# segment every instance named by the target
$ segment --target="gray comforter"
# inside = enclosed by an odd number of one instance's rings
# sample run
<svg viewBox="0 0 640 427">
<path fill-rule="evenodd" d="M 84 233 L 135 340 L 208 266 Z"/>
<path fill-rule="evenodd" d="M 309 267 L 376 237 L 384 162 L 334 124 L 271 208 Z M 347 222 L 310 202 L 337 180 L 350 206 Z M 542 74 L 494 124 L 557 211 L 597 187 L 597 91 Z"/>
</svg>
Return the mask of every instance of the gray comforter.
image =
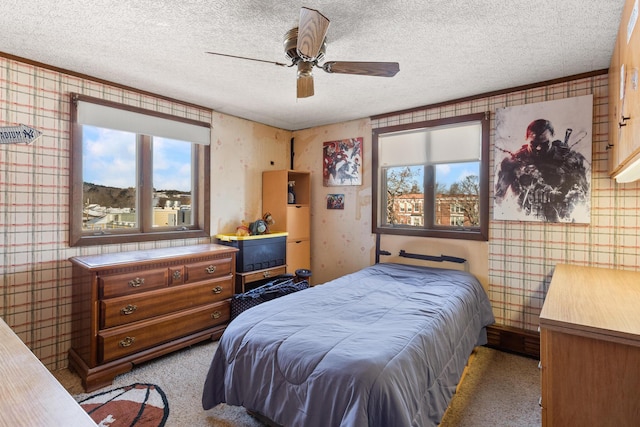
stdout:
<svg viewBox="0 0 640 427">
<path fill-rule="evenodd" d="M 388 263 L 375 265 L 319 286 L 288 295 L 247 310 L 231 322 L 221 338 L 205 382 L 202 403 L 206 410 L 222 402 L 242 406 L 260 413 L 277 423 L 288 427 L 369 426 L 431 426 L 439 423 L 454 392 L 469 355 L 475 346 L 486 343 L 485 326 L 494 322 L 490 303 L 480 283 L 470 274 L 459 271 Z"/>
</svg>

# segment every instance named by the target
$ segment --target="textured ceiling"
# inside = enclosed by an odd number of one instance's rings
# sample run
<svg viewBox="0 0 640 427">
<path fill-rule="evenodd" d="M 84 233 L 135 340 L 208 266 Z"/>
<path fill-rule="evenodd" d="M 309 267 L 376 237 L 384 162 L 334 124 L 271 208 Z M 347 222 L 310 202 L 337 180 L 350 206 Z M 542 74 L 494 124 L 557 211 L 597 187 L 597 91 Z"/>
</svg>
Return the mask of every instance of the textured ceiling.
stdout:
<svg viewBox="0 0 640 427">
<path fill-rule="evenodd" d="M 242 0 L 98 0 L 3 0 L 0 4 L 0 51 L 35 61 L 207 107 L 224 113 L 289 130 L 295 130 L 370 116 L 601 69 L 608 68 L 625 0 L 352 0 L 348 1 Z M 400 63 L 400 72 L 392 78 L 331 74 L 315 68 L 315 96 L 296 100 L 296 69 L 265 63 L 205 54 L 210 51 L 286 63 L 282 45 L 283 34 L 297 25 L 301 5 L 318 10 L 331 20 L 327 36 L 326 61 L 394 61 Z"/>
</svg>

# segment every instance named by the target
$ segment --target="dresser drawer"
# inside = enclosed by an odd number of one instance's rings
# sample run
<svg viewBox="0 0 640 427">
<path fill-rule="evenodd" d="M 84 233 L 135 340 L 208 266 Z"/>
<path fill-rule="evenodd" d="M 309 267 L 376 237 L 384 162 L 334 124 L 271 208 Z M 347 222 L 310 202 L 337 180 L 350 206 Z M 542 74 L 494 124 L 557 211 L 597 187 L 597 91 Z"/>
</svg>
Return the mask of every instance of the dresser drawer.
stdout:
<svg viewBox="0 0 640 427">
<path fill-rule="evenodd" d="M 202 262 L 187 264 L 185 266 L 185 283 L 193 283 L 193 282 L 231 275 L 232 269 L 232 258 L 222 258 Z"/>
<path fill-rule="evenodd" d="M 248 273 L 250 274 L 244 273 L 243 275 L 245 284 L 261 280 L 272 278 L 286 273 L 286 266 L 284 265 L 282 266 L 258 271 L 254 273 Z"/>
<path fill-rule="evenodd" d="M 229 322 L 230 316 L 230 304 L 228 300 L 176 313 L 159 318 L 155 318 L 143 321 L 130 325 L 118 327 L 100 331 L 98 335 L 98 357 L 101 363 L 108 362 L 155 346 L 192 333 Z"/>
<path fill-rule="evenodd" d="M 144 270 L 124 274 L 99 276 L 98 280 L 100 291 L 101 298 L 108 298 L 136 293 L 164 287 L 168 286 L 168 268 L 158 268 L 160 269 Z"/>
<path fill-rule="evenodd" d="M 107 299 L 101 301 L 100 328 L 103 329 L 130 323 L 202 305 L 214 303 L 231 297 L 233 293 L 232 277 L 215 279 L 210 281 L 184 285 L 177 288 L 172 287 L 148 292 L 143 294 L 130 295 Z"/>
</svg>

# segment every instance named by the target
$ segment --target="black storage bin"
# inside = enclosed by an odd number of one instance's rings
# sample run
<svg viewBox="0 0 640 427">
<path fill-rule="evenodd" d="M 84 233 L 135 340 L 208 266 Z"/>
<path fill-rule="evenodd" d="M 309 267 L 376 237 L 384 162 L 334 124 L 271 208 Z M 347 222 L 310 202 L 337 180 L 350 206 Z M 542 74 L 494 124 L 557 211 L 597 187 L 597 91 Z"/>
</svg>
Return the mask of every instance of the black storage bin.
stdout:
<svg viewBox="0 0 640 427">
<path fill-rule="evenodd" d="M 275 267 L 286 264 L 286 237 L 288 233 L 284 232 L 274 233 L 252 236 L 240 236 L 225 234 L 221 234 L 215 235 L 219 244 L 230 246 L 240 249 L 236 256 L 236 272 L 243 273 Z"/>
</svg>

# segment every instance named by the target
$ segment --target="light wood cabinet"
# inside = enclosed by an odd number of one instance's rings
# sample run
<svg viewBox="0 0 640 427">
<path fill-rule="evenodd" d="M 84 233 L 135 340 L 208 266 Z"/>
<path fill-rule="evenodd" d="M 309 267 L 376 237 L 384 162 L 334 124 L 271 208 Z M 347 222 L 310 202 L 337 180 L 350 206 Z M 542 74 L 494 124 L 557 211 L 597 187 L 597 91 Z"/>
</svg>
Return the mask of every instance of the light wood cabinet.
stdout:
<svg viewBox="0 0 640 427">
<path fill-rule="evenodd" d="M 86 392 L 111 384 L 115 376 L 131 370 L 134 365 L 204 340 L 219 337 L 230 320 L 230 299 L 233 294 L 237 248 L 214 244 L 199 245 L 76 257 L 70 259 L 73 271 L 72 326 L 72 346 L 69 353 L 70 365 L 80 376 Z"/>
<path fill-rule="evenodd" d="M 614 177 L 635 161 L 640 160 L 640 27 L 640 22 L 635 23 L 638 18 L 638 2 L 634 0 L 626 0 L 614 49 L 609 70 L 609 164 L 610 174 Z"/>
<path fill-rule="evenodd" d="M 0 426 L 51 426 L 98 427 L 88 414 L 73 398 L 4 321 L 0 318 L 0 376 L 2 380 L 0 385 Z"/>
<path fill-rule="evenodd" d="M 636 426 L 640 417 L 640 304 L 640 272 L 636 272 L 567 265 L 557 265 L 540 315 L 542 386 L 542 426 Z"/>
<path fill-rule="evenodd" d="M 306 269 L 310 270 L 310 239 L 301 239 L 299 240 L 292 240 L 287 242 L 287 257 L 288 273 L 294 274 L 297 269 Z M 299 266 L 297 267 L 289 267 L 290 266 Z"/>
<path fill-rule="evenodd" d="M 311 260 L 310 245 L 311 238 L 310 234 L 310 207 L 311 177 L 310 172 L 286 170 L 263 172 L 262 202 L 264 212 L 270 212 L 276 222 L 274 229 L 288 232 L 287 241 L 287 273 L 294 274 L 297 269 L 310 269 Z M 291 180 L 296 183 L 293 188 L 295 195 L 295 203 L 288 203 L 288 184 Z"/>
</svg>

